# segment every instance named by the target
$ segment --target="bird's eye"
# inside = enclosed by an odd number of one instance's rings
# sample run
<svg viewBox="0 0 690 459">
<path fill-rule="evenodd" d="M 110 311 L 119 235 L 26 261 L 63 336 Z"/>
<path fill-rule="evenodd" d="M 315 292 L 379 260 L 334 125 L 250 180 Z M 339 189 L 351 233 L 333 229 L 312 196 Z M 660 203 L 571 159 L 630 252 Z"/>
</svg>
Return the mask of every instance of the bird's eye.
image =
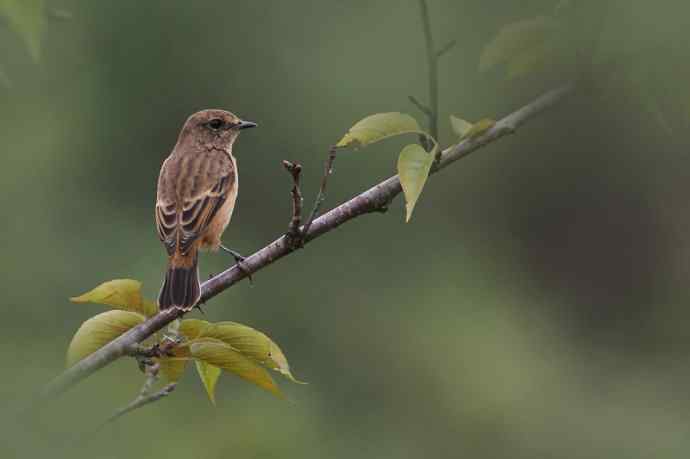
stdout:
<svg viewBox="0 0 690 459">
<path fill-rule="evenodd" d="M 210 128 L 214 130 L 216 130 L 220 129 L 223 125 L 224 124 L 222 120 L 217 118 L 211 120 L 207 123 Z"/>
</svg>

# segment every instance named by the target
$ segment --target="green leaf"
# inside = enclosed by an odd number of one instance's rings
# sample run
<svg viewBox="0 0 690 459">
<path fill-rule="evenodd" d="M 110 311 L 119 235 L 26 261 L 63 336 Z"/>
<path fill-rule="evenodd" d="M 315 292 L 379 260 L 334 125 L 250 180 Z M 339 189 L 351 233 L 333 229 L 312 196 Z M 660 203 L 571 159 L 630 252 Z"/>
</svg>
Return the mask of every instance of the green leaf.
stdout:
<svg viewBox="0 0 690 459">
<path fill-rule="evenodd" d="M 177 382 L 183 374 L 189 361 L 189 357 L 164 357 L 157 359 L 159 364 L 159 370 L 169 382 Z"/>
<path fill-rule="evenodd" d="M 167 352 L 172 355 L 155 358 L 155 360 L 160 364 L 160 371 L 169 382 L 177 382 L 184 373 L 187 364 L 192 358 L 189 348 L 185 346 L 175 346 Z"/>
<path fill-rule="evenodd" d="M 430 169 L 434 159 L 434 155 L 425 151 L 422 147 L 416 144 L 411 144 L 404 147 L 399 156 L 397 167 L 406 202 L 406 222 L 409 222 L 416 203 L 423 189 L 429 174 Z"/>
<path fill-rule="evenodd" d="M 211 323 L 207 321 L 198 319 L 182 319 L 179 326 L 178 332 L 190 340 L 200 337 L 204 332 L 207 329 L 211 326 Z"/>
<path fill-rule="evenodd" d="M 98 286 L 94 289 L 77 297 L 70 298 L 70 301 L 77 303 L 92 303 L 108 305 L 122 310 L 140 313 L 148 317 L 155 315 L 158 311 L 158 306 L 153 302 L 143 299 L 141 295 L 141 282 L 130 279 L 116 279 L 104 283 Z"/>
<path fill-rule="evenodd" d="M 245 325 L 229 321 L 214 323 L 192 319 L 181 321 L 180 332 L 190 338 L 211 338 L 220 340 L 247 357 L 262 365 L 279 372 L 293 382 L 300 383 L 291 373 L 288 362 L 281 348 L 264 333 Z"/>
<path fill-rule="evenodd" d="M 472 125 L 472 126 L 465 134 L 461 139 L 473 139 L 480 136 L 490 129 L 496 124 L 495 120 L 484 118 Z"/>
<path fill-rule="evenodd" d="M 72 339 L 67 352 L 67 367 L 71 366 L 80 360 L 99 349 L 103 346 L 135 326 L 143 322 L 146 318 L 141 314 L 134 312 L 118 310 L 112 310 L 97 315 L 84 322 L 77 331 Z"/>
<path fill-rule="evenodd" d="M 217 367 L 200 360 L 195 361 L 197 372 L 205 388 L 212 405 L 216 405 L 215 396 L 215 389 L 216 383 L 221 373 L 221 369 Z"/>
<path fill-rule="evenodd" d="M 10 26 L 22 39 L 25 43 L 31 56 L 36 62 L 40 59 L 41 49 L 41 38 L 45 21 L 43 0 L 0 0 L 0 16 L 5 16 L 8 20 Z"/>
<path fill-rule="evenodd" d="M 416 120 L 410 115 L 397 112 L 390 112 L 371 115 L 361 120 L 351 127 L 350 129 L 336 145 L 338 147 L 363 147 L 391 137 L 403 134 L 416 133 L 426 135 L 421 129 Z"/>
<path fill-rule="evenodd" d="M 211 338 L 200 338 L 188 344 L 190 351 L 192 357 L 235 374 L 241 378 L 258 386 L 272 393 L 278 397 L 282 398 L 283 396 L 268 372 L 252 359 L 244 355 L 229 345 L 219 340 Z"/>
<path fill-rule="evenodd" d="M 472 123 L 460 118 L 450 114 L 450 120 L 451 126 L 453 131 L 458 137 L 463 138 L 468 131 L 472 128 Z"/>
<path fill-rule="evenodd" d="M 505 26 L 498 33 L 482 50 L 479 67 L 480 71 L 486 71 L 500 64 L 507 64 L 515 58 L 530 52 L 535 53 L 531 49 L 542 47 L 546 44 L 555 42 L 560 40 L 559 34 L 560 24 L 552 18 L 544 16 L 539 16 L 534 18 L 518 21 Z"/>
</svg>

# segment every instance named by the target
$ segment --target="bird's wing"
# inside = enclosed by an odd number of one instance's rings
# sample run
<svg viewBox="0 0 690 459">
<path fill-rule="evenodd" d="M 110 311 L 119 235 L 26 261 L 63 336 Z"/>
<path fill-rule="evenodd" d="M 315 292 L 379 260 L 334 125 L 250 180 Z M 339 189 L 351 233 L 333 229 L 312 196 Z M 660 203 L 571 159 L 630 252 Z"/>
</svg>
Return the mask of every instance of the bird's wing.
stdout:
<svg viewBox="0 0 690 459">
<path fill-rule="evenodd" d="M 204 177 L 201 184 L 195 180 L 193 189 L 187 188 L 188 194 L 183 192 L 179 199 L 172 200 L 159 191 L 158 201 L 156 205 L 156 221 L 159 237 L 164 244 L 170 256 L 177 250 L 181 253 L 185 254 L 196 240 L 202 235 L 225 202 L 229 192 L 235 184 L 235 172 L 230 162 L 221 165 Z M 185 197 L 185 193 L 190 197 Z"/>
</svg>

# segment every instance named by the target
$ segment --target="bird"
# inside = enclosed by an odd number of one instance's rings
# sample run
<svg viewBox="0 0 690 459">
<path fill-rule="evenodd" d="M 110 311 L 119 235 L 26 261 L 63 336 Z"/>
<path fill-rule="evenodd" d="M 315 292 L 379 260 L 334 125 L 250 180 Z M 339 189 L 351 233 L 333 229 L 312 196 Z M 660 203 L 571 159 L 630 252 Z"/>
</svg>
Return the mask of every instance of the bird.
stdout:
<svg viewBox="0 0 690 459">
<path fill-rule="evenodd" d="M 206 109 L 193 114 L 184 123 L 172 152 L 163 162 L 158 179 L 155 209 L 155 219 L 158 235 L 165 248 L 168 258 L 167 269 L 158 298 L 159 310 L 174 308 L 189 312 L 200 300 L 200 286 L 198 270 L 198 253 L 202 248 L 215 251 L 220 247 L 225 248 L 221 242 L 221 236 L 231 220 L 238 192 L 238 172 L 236 159 L 233 155 L 233 145 L 242 129 L 257 127 L 256 123 L 243 120 L 231 112 L 219 109 Z M 227 249 L 237 257 L 234 251 Z"/>
</svg>

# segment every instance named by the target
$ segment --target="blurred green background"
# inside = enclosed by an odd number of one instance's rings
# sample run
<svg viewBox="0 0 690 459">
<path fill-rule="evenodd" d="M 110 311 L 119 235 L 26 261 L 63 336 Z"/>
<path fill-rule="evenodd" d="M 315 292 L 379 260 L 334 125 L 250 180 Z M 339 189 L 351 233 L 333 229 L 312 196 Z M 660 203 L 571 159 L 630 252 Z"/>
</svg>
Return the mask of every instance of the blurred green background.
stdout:
<svg viewBox="0 0 690 459">
<path fill-rule="evenodd" d="M 417 1 L 85 1 L 47 0 L 47 7 L 70 12 L 71 20 L 45 19 L 39 60 L 33 59 L 19 36 L 0 22 L 0 101 L 2 240 L 1 310 L 0 449 L 1 457 L 123 457 L 440 458 L 686 458 L 690 452 L 690 347 L 687 279 L 690 272 L 690 219 L 686 205 L 690 184 L 690 99 L 687 19 L 690 11 L 687 1 L 581 1 L 570 4 L 583 36 L 593 40 L 602 59 L 626 55 L 622 72 L 634 76 L 633 86 L 614 83 L 587 89 L 525 126 L 519 133 L 481 150 L 430 180 L 410 223 L 405 225 L 401 198 L 387 214 L 361 217 L 255 275 L 255 286 L 243 282 L 207 304 L 207 319 L 240 321 L 268 333 L 284 348 L 296 375 L 310 385 L 280 384 L 291 401 L 283 402 L 229 375 L 219 380 L 216 409 L 211 406 L 197 377 L 189 370 L 172 397 L 146 407 L 93 434 L 93 427 L 136 396 L 143 379 L 132 360 L 120 360 L 41 409 L 35 419 L 15 415 L 17 406 L 63 369 L 65 348 L 80 323 L 104 308 L 69 303 L 67 299 L 112 278 L 141 279 L 147 297 L 156 296 L 166 260 L 152 221 L 157 173 L 187 115 L 202 108 L 221 107 L 258 122 L 261 128 L 244 133 L 236 146 L 242 185 L 235 216 L 224 241 L 248 255 L 285 231 L 290 214 L 289 179 L 279 163 L 284 159 L 302 162 L 308 206 L 315 192 L 327 150 L 356 120 L 375 112 L 404 111 L 421 118 L 406 96 L 426 99 L 426 66 Z M 441 144 L 454 141 L 447 120 L 451 112 L 472 120 L 503 116 L 568 78 L 559 65 L 527 78 L 507 80 L 501 71 L 478 72 L 480 50 L 505 24 L 551 12 L 557 1 L 428 0 L 437 43 L 458 42 L 440 64 Z M 331 207 L 392 174 L 402 141 L 395 140 L 339 156 L 325 207 Z M 221 271 L 233 261 L 223 253 L 202 256 L 202 276 Z"/>
</svg>

